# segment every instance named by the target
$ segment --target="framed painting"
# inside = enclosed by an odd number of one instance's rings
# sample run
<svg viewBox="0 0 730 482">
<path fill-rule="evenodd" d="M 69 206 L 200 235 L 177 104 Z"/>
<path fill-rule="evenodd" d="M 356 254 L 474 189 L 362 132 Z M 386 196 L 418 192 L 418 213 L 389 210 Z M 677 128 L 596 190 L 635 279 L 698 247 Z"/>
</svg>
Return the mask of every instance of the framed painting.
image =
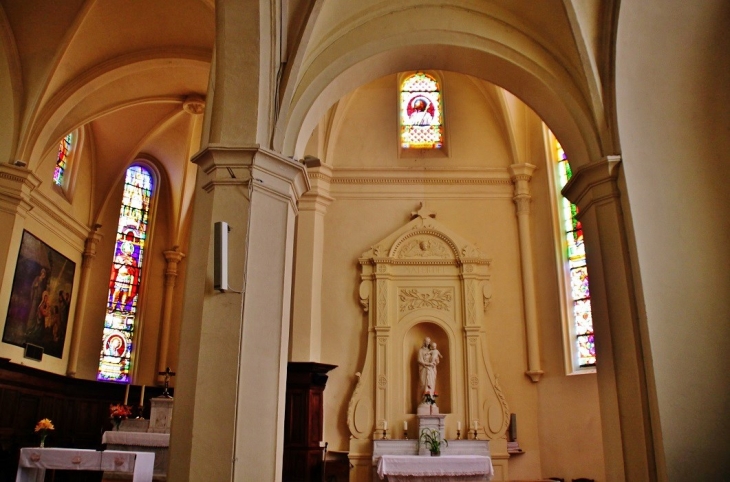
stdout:
<svg viewBox="0 0 730 482">
<path fill-rule="evenodd" d="M 24 347 L 27 343 L 42 346 L 46 355 L 62 358 L 67 328 L 75 270 L 75 263 L 56 251 L 29 232 L 24 230 L 21 242 L 2 341 L 9 344 Z"/>
</svg>

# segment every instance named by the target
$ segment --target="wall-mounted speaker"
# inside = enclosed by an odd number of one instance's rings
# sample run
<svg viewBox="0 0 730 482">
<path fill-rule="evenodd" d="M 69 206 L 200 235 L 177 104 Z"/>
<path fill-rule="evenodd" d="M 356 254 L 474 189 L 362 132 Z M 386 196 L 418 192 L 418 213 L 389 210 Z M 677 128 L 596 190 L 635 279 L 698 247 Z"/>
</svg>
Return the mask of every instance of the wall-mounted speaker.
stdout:
<svg viewBox="0 0 730 482">
<path fill-rule="evenodd" d="M 214 225 L 214 289 L 224 292 L 228 289 L 228 239 L 229 227 L 227 222 L 216 222 Z"/>
</svg>

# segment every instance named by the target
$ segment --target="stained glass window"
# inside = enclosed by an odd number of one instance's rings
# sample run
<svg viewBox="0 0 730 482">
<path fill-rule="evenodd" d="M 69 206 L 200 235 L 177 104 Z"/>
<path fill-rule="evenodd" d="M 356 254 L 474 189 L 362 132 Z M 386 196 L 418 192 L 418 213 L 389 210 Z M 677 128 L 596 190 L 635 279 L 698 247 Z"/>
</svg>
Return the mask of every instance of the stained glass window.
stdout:
<svg viewBox="0 0 730 482">
<path fill-rule="evenodd" d="M 73 135 L 74 134 L 70 133 L 62 138 L 59 145 L 57 159 L 53 179 L 54 183 L 59 186 L 63 186 L 64 175 L 67 165 L 69 152 L 70 152 Z"/>
<path fill-rule="evenodd" d="M 153 187 L 153 178 L 150 171 L 141 166 L 131 166 L 126 172 L 123 197 L 121 206 L 110 278 L 106 313 L 103 334 L 103 340 L 97 380 L 130 383 L 130 364 L 133 347 L 133 336 L 143 263 L 143 257 L 148 228 L 148 218 Z"/>
<path fill-rule="evenodd" d="M 578 208 L 567 199 L 560 195 L 560 206 L 562 223 L 563 243 L 568 266 L 570 281 L 570 300 L 572 307 L 572 316 L 574 327 L 573 333 L 577 357 L 578 366 L 582 368 L 595 366 L 596 360 L 588 275 L 583 238 L 583 231 L 581 223 L 577 218 Z M 573 175 L 565 153 L 558 141 L 553 139 L 556 156 L 559 183 L 561 190 Z"/>
<path fill-rule="evenodd" d="M 402 82 L 400 100 L 401 148 L 438 149 L 443 147 L 443 132 L 441 94 L 438 82 L 431 76 L 419 72 L 408 77 Z"/>
</svg>

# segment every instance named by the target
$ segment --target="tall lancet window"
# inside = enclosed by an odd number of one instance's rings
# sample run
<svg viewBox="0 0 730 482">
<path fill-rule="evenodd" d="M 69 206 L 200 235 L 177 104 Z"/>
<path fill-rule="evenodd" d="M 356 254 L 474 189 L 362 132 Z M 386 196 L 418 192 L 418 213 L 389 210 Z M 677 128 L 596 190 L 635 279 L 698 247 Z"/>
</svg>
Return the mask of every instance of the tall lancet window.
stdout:
<svg viewBox="0 0 730 482">
<path fill-rule="evenodd" d="M 400 134 L 401 148 L 406 149 L 439 149 L 443 147 L 443 111 L 440 84 L 431 76 L 419 72 L 405 78 L 401 85 L 400 98 L 400 120 L 401 130 Z"/>
<path fill-rule="evenodd" d="M 583 231 L 581 223 L 577 218 L 578 208 L 563 196 L 559 195 L 559 206 L 563 246 L 563 256 L 569 281 L 569 290 L 568 299 L 571 311 L 572 326 L 570 327 L 571 355 L 574 366 L 579 369 L 594 367 L 596 363 L 596 358 L 590 296 L 588 273 L 583 238 Z M 557 139 L 551 136 L 557 168 L 559 186 L 561 190 L 571 178 L 572 172 L 566 155 Z"/>
<path fill-rule="evenodd" d="M 103 340 L 97 380 L 129 383 L 130 379 L 130 365 L 133 348 L 133 339 L 140 289 L 140 283 L 143 267 L 144 251 L 147 238 L 150 206 L 154 185 L 154 181 L 150 171 L 142 166 L 135 165 L 127 169 L 126 174 L 109 285 L 107 307 L 103 333 Z"/>
<path fill-rule="evenodd" d="M 70 133 L 61 139 L 59 146 L 53 180 L 54 184 L 63 187 L 64 179 L 64 175 L 67 167 L 69 154 L 72 146 L 73 134 Z"/>
</svg>

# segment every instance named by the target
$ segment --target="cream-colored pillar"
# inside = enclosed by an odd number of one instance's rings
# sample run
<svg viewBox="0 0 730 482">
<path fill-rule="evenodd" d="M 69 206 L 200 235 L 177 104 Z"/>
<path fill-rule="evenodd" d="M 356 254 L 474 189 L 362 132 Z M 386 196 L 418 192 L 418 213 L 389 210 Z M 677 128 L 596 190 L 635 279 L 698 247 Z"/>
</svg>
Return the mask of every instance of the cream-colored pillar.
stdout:
<svg viewBox="0 0 730 482">
<path fill-rule="evenodd" d="M 83 329 L 87 294 L 92 264 L 96 254 L 96 249 L 98 244 L 102 237 L 100 231 L 101 225 L 96 223 L 85 242 L 85 248 L 83 254 L 77 301 L 70 347 L 69 357 L 67 367 L 67 375 L 71 377 L 75 377 L 77 369 L 80 343 Z"/>
<path fill-rule="evenodd" d="M 535 285 L 535 279 L 530 221 L 530 208 L 531 198 L 529 182 L 536 166 L 527 163 L 510 165 L 509 169 L 512 181 L 515 187 L 515 194 L 513 198 L 516 206 L 516 212 L 518 220 L 518 232 L 520 249 L 523 289 L 523 302 L 525 313 L 525 326 L 527 350 L 528 368 L 526 374 L 534 382 L 538 382 L 544 372 L 541 370 Z"/>
<path fill-rule="evenodd" d="M 299 200 L 299 214 L 297 224 L 296 264 L 293 303 L 291 351 L 290 361 L 320 361 L 321 351 L 321 304 L 322 270 L 324 243 L 324 219 L 327 208 L 334 199 L 329 196 L 332 172 L 330 167 L 313 158 L 305 160 L 312 188 Z"/>
<path fill-rule="evenodd" d="M 161 327 L 158 351 L 158 380 L 160 384 L 164 383 L 165 376 L 159 374 L 166 371 L 168 364 L 168 351 L 174 291 L 178 274 L 178 265 L 186 255 L 179 251 L 179 246 L 174 246 L 172 250 L 168 250 L 163 252 L 167 263 L 165 273 L 165 289 L 163 301 Z"/>
<path fill-rule="evenodd" d="M 192 160 L 198 165 L 189 250 L 175 396 L 175 416 L 172 423 L 168 481 L 281 481 L 283 452 L 285 391 L 289 341 L 294 232 L 297 200 L 309 187 L 304 165 L 265 148 L 272 137 L 276 71 L 280 65 L 277 3 L 264 0 L 216 0 L 216 41 L 203 129 L 202 150 Z M 222 293 L 213 289 L 214 261 L 214 223 L 221 221 L 230 225 L 227 256 L 229 291 Z"/>
<path fill-rule="evenodd" d="M 646 375 L 644 352 L 649 353 L 648 342 L 641 338 L 625 228 L 617 182 L 620 156 L 610 156 L 604 160 L 583 166 L 575 171 L 572 178 L 563 190 L 563 194 L 580 209 L 579 218 L 583 226 L 590 280 L 591 296 L 597 360 L 597 371 L 604 451 L 606 464 L 606 477 L 608 481 L 655 481 L 657 476 Z"/>
</svg>

